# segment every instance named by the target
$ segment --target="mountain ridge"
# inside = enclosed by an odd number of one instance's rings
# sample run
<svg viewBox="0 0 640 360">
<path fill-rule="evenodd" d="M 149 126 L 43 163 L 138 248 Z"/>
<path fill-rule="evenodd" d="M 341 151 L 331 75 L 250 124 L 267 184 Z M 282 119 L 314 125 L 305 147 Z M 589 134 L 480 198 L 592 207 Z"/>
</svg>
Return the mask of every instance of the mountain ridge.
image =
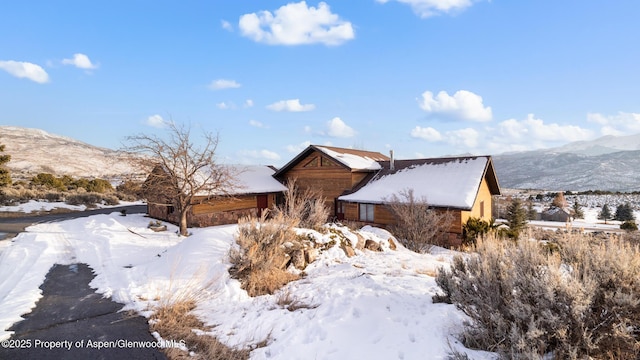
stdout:
<svg viewBox="0 0 640 360">
<path fill-rule="evenodd" d="M 58 176 L 67 175 L 75 177 L 100 178 L 110 179 L 132 174 L 138 172 L 126 160 L 126 156 L 123 152 L 96 146 L 68 137 L 50 133 L 40 129 L 12 126 L 0 126 L 0 144 L 5 145 L 5 153 L 11 155 L 11 160 L 6 166 L 11 171 L 13 179 L 28 178 L 39 173 L 51 173 Z"/>
<path fill-rule="evenodd" d="M 628 192 L 640 190 L 640 134 L 624 136 L 607 135 L 590 141 L 582 141 L 569 143 L 560 147 L 522 152 L 493 155 L 495 167 L 501 186 L 506 188 L 583 191 L 590 190 L 602 190 Z"/>
</svg>

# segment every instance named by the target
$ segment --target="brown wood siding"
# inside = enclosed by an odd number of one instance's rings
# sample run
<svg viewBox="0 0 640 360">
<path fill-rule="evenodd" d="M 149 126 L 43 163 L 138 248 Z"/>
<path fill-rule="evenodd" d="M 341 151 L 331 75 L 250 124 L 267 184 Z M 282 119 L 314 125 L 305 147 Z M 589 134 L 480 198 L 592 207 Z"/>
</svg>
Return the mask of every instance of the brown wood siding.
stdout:
<svg viewBox="0 0 640 360">
<path fill-rule="evenodd" d="M 194 215 L 198 215 L 208 213 L 223 212 L 228 211 L 248 209 L 253 208 L 257 208 L 257 198 L 254 194 L 253 196 L 242 196 L 231 198 L 219 198 L 208 200 L 204 202 L 193 205 L 192 212 Z"/>
<path fill-rule="evenodd" d="M 353 183 L 353 179 L 351 171 L 343 166 L 339 165 L 329 158 L 317 152 L 313 152 L 300 161 L 292 168 L 283 175 L 286 182 L 292 179 L 297 179 L 297 183 L 300 188 L 309 188 L 320 191 L 327 201 L 326 205 L 330 212 L 330 216 L 335 216 L 335 204 L 334 199 L 343 194 L 344 191 L 352 189 Z M 336 166 L 319 166 L 321 163 L 332 162 Z M 322 160 L 316 161 L 319 157 Z M 317 167 L 312 165 L 318 164 Z"/>
</svg>

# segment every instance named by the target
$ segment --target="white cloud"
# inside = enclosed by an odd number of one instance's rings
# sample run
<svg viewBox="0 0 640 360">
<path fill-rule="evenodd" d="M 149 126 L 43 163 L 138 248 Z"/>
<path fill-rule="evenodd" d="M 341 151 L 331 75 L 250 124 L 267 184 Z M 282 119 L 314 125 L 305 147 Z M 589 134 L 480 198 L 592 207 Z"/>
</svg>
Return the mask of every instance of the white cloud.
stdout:
<svg viewBox="0 0 640 360">
<path fill-rule="evenodd" d="M 21 62 L 9 60 L 10 61 L 0 61 L 0 69 L 3 69 L 11 75 L 20 78 L 26 78 L 35 82 L 40 83 L 45 83 L 49 82 L 49 77 L 46 71 L 40 66 L 32 63 L 26 62 Z"/>
<path fill-rule="evenodd" d="M 252 119 L 252 120 L 249 121 L 249 124 L 254 127 L 259 128 L 267 128 L 267 126 L 263 124 L 264 123 Z"/>
<path fill-rule="evenodd" d="M 244 107 L 249 108 L 253 107 L 254 105 L 254 104 L 253 100 L 249 99 L 247 99 L 244 104 Z"/>
<path fill-rule="evenodd" d="M 317 7 L 308 6 L 304 0 L 298 3 L 290 3 L 279 8 L 273 14 L 269 11 L 261 11 L 240 16 L 239 25 L 242 35 L 258 42 L 274 45 L 295 45 L 321 43 L 327 45 L 339 45 L 354 38 L 354 30 L 351 23 L 340 19 L 338 15 L 331 13 L 330 8 L 325 2 L 320 2 Z"/>
<path fill-rule="evenodd" d="M 228 31 L 233 31 L 233 27 L 231 23 L 225 20 L 221 20 L 221 24 L 222 28 Z"/>
<path fill-rule="evenodd" d="M 62 62 L 65 65 L 72 65 L 78 68 L 88 70 L 95 69 L 99 66 L 92 63 L 88 56 L 84 54 L 80 53 L 75 53 L 71 59 L 63 59 Z"/>
<path fill-rule="evenodd" d="M 315 109 L 315 105 L 311 104 L 301 104 L 299 99 L 292 99 L 288 100 L 282 100 L 272 104 L 268 105 L 266 108 L 270 110 L 277 111 L 299 112 L 310 111 Z"/>
<path fill-rule="evenodd" d="M 459 90 L 451 97 L 446 91 L 440 91 L 435 98 L 431 91 L 426 91 L 422 94 L 422 98 L 419 102 L 420 107 L 425 111 L 431 114 L 444 116 L 448 118 L 482 122 L 490 121 L 492 118 L 492 108 L 484 106 L 482 97 L 467 90 Z"/>
<path fill-rule="evenodd" d="M 587 114 L 587 121 L 601 125 L 600 131 L 602 135 L 627 135 L 640 132 L 640 113 L 628 113 L 619 111 L 616 115 L 605 116 L 605 115 L 598 113 L 591 113 Z"/>
<path fill-rule="evenodd" d="M 306 141 L 299 144 L 289 145 L 286 148 L 289 153 L 299 153 L 311 145 L 311 142 L 310 141 Z"/>
<path fill-rule="evenodd" d="M 431 127 L 423 128 L 417 125 L 411 132 L 411 137 L 423 139 L 431 142 L 440 141 L 442 140 L 442 134 L 437 130 Z"/>
<path fill-rule="evenodd" d="M 217 103 L 216 106 L 218 109 L 225 110 L 233 108 L 233 104 L 225 102 L 219 102 L 221 103 Z"/>
<path fill-rule="evenodd" d="M 416 14 L 422 18 L 426 18 L 439 15 L 461 11 L 471 6 L 476 0 L 394 0 L 401 3 L 408 4 Z M 383 4 L 393 0 L 375 0 L 378 2 Z"/>
<path fill-rule="evenodd" d="M 463 146 L 466 148 L 476 148 L 479 143 L 479 132 L 472 128 L 466 128 L 457 130 L 446 132 L 447 140 L 450 144 L 456 146 Z"/>
<path fill-rule="evenodd" d="M 210 89 L 215 90 L 219 90 L 233 88 L 240 88 L 242 84 L 240 84 L 234 80 L 220 79 L 211 82 L 209 86 Z"/>
<path fill-rule="evenodd" d="M 156 114 L 156 115 L 149 116 L 145 121 L 146 125 L 158 128 L 164 128 L 167 124 L 167 122 L 160 115 Z"/>
<path fill-rule="evenodd" d="M 348 138 L 356 135 L 356 131 L 345 123 L 345 122 L 338 117 L 335 117 L 327 123 L 328 130 L 327 134 L 332 137 Z"/>
<path fill-rule="evenodd" d="M 261 150 L 244 150 L 239 153 L 243 156 L 252 158 L 257 159 L 280 160 L 281 157 L 275 152 L 268 150 L 265 149 Z"/>
<path fill-rule="evenodd" d="M 522 120 L 510 119 L 502 122 L 498 124 L 498 130 L 500 135 L 513 141 L 569 142 L 578 141 L 591 139 L 594 135 L 592 131 L 576 125 L 562 125 L 555 123 L 545 124 L 543 120 L 535 118 L 535 114 L 528 114 L 526 119 Z"/>
</svg>

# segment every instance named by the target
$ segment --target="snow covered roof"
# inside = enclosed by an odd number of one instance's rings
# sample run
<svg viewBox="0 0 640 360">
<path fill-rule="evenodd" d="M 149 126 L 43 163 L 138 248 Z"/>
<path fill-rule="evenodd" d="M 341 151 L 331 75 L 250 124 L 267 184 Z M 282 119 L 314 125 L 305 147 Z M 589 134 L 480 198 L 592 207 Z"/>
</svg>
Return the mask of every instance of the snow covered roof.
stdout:
<svg viewBox="0 0 640 360">
<path fill-rule="evenodd" d="M 281 183 L 273 177 L 275 170 L 269 166 L 261 165 L 224 165 L 230 167 L 231 172 L 236 174 L 234 177 L 234 188 L 229 195 L 254 194 L 280 192 L 284 192 L 287 188 Z M 203 196 L 212 194 L 197 194 Z"/>
<path fill-rule="evenodd" d="M 322 153 L 339 164 L 353 171 L 376 171 L 381 169 L 380 161 L 388 161 L 390 158 L 378 152 L 326 146 L 310 145 L 285 165 L 275 172 L 275 176 L 277 177 L 292 168 L 302 160 L 315 151 Z"/>
<path fill-rule="evenodd" d="M 238 176 L 239 185 L 241 186 L 240 193 L 258 193 L 283 192 L 287 190 L 286 186 L 285 186 L 273 177 L 275 170 L 269 166 L 259 165 L 253 165 L 251 166 L 241 166 L 237 169 L 241 172 Z"/>
<path fill-rule="evenodd" d="M 486 173 L 490 170 L 490 175 L 494 177 L 490 186 L 492 193 L 499 193 L 499 189 L 491 163 L 491 158 L 487 156 L 479 156 L 475 157 L 466 157 L 408 160 L 395 160 L 393 170 L 389 169 L 389 162 L 384 163 L 384 168 L 366 184 L 351 194 L 340 196 L 339 200 L 350 202 L 375 203 L 384 203 L 392 197 L 402 191 L 412 189 L 417 199 L 425 199 L 431 206 L 471 209 L 480 187 L 481 182 Z"/>
<path fill-rule="evenodd" d="M 387 157 L 379 153 L 359 150 L 321 146 L 316 146 L 317 149 L 344 165 L 353 170 L 377 170 L 381 169 L 381 165 L 377 162 L 380 161 L 388 160 Z"/>
</svg>

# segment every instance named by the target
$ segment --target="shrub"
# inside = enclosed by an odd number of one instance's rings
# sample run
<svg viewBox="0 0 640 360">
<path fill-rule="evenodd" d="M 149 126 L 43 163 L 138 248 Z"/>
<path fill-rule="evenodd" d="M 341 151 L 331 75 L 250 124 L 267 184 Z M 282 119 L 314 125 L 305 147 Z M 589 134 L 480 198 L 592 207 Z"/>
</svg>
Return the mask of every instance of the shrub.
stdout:
<svg viewBox="0 0 640 360">
<path fill-rule="evenodd" d="M 628 231 L 637 231 L 638 229 L 638 227 L 635 221 L 630 220 L 626 220 L 628 221 L 624 221 L 620 226 L 620 230 L 621 229 Z"/>
<path fill-rule="evenodd" d="M 297 276 L 287 271 L 286 268 L 289 258 L 285 251 L 284 244 L 297 238 L 297 234 L 293 231 L 294 223 L 291 219 L 286 218 L 280 213 L 267 220 L 267 211 L 265 211 L 260 219 L 252 218 L 242 218 L 238 224 L 238 232 L 236 236 L 237 248 L 233 248 L 230 252 L 230 258 L 232 265 L 229 271 L 232 277 L 240 280 L 243 289 L 247 291 L 250 296 L 256 296 L 273 293 L 287 283 L 298 278 Z"/>
<path fill-rule="evenodd" d="M 640 248 L 614 237 L 605 241 L 597 241 L 589 236 L 568 234 L 557 243 L 552 253 L 535 241 L 507 242 L 489 239 L 477 245 L 478 253 L 466 257 L 456 256 L 450 269 L 440 269 L 436 281 L 445 293 L 435 297 L 433 301 L 450 301 L 471 318 L 462 335 L 465 346 L 495 351 L 506 358 L 521 359 L 537 359 L 551 353 L 558 359 L 595 358 L 637 359 L 640 353 L 640 284 L 637 280 L 640 275 Z"/>
<path fill-rule="evenodd" d="M 463 245 L 468 246 L 475 246 L 478 238 L 480 237 L 483 238 L 493 227 L 494 222 L 493 218 L 490 223 L 479 218 L 472 217 L 467 220 L 462 229 L 463 233 Z"/>
<path fill-rule="evenodd" d="M 301 190 L 297 185 L 297 179 L 292 179 L 287 184 L 287 191 L 284 198 L 284 203 L 276 208 L 275 212 L 277 216 L 281 216 L 288 221 L 293 222 L 295 226 L 317 230 L 320 230 L 322 226 L 327 222 L 329 215 L 329 211 L 325 205 L 325 199 L 319 190 L 308 188 Z"/>
<path fill-rule="evenodd" d="M 53 175 L 49 173 L 39 173 L 31 179 L 31 183 L 35 185 L 40 185 L 52 189 L 56 189 L 62 191 L 68 190 L 67 188 L 61 180 Z"/>
<path fill-rule="evenodd" d="M 404 246 L 413 251 L 421 253 L 427 252 L 432 245 L 446 245 L 444 238 L 444 234 L 447 230 L 446 226 L 450 223 L 451 213 L 444 211 L 439 211 L 431 208 L 425 199 L 419 199 L 415 197 L 412 189 L 400 192 L 398 195 L 394 194 L 391 198 L 386 199 L 387 207 L 396 219 L 396 224 L 389 229 L 394 235 Z"/>
<path fill-rule="evenodd" d="M 102 195 L 95 193 L 78 193 L 74 194 L 66 196 L 66 203 L 70 205 L 84 205 L 88 207 L 95 207 L 95 205 L 102 202 Z"/>
</svg>

